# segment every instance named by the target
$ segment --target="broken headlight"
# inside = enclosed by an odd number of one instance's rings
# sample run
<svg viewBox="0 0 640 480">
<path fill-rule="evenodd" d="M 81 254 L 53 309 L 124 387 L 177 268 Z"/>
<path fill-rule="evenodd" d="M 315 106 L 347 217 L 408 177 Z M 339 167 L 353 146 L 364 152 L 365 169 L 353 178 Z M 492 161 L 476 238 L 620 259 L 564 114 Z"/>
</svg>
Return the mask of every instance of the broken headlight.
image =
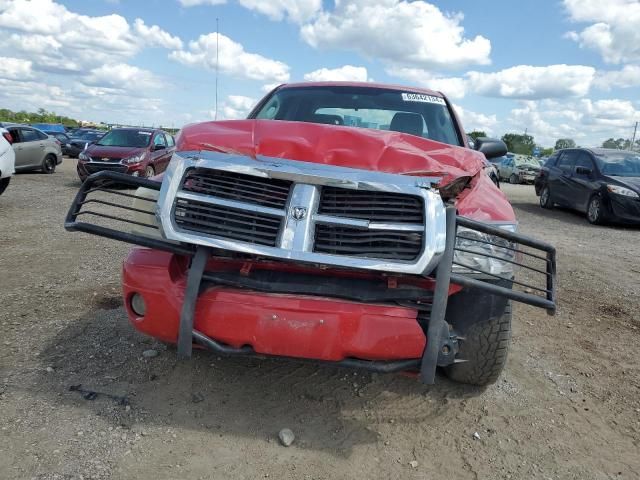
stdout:
<svg viewBox="0 0 640 480">
<path fill-rule="evenodd" d="M 458 226 L 454 254 L 452 272 L 460 274 L 483 275 L 483 274 L 511 277 L 515 275 L 516 248 L 517 244 L 506 239 L 467 228 Z M 515 232 L 517 224 L 501 224 L 495 225 L 511 232 Z"/>
</svg>

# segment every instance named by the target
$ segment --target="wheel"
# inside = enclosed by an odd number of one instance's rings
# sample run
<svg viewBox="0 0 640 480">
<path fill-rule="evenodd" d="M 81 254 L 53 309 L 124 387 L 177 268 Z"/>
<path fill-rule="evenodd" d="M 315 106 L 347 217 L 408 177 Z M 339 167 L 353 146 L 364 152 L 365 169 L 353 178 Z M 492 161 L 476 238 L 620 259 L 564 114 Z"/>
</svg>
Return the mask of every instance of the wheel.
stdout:
<svg viewBox="0 0 640 480">
<path fill-rule="evenodd" d="M 55 172 L 56 168 L 56 158 L 52 155 L 47 155 L 43 161 L 41 169 L 43 173 L 48 174 L 52 174 Z"/>
<path fill-rule="evenodd" d="M 481 386 L 492 384 L 498 379 L 506 362 L 511 336 L 512 306 L 509 299 L 502 316 L 490 318 L 484 321 L 473 323 L 464 331 L 457 332 L 461 338 L 457 358 L 465 361 L 445 367 L 445 371 L 448 377 L 457 382 Z"/>
<path fill-rule="evenodd" d="M 540 193 L 540 205 L 542 208 L 549 209 L 553 208 L 553 202 L 551 201 L 551 197 L 550 190 L 548 186 L 544 186 L 541 192 Z"/>
<path fill-rule="evenodd" d="M 518 184 L 518 179 L 517 175 L 513 174 L 511 174 L 509 178 L 509 183 L 514 184 Z"/>
<path fill-rule="evenodd" d="M 604 223 L 604 206 L 601 199 L 598 195 L 594 195 L 589 201 L 587 209 L 587 220 L 592 224 L 596 225 Z"/>
<path fill-rule="evenodd" d="M 148 165 L 145 169 L 145 177 L 148 178 L 155 176 L 155 170 L 153 166 L 152 165 Z"/>
<path fill-rule="evenodd" d="M 5 191 L 8 186 L 10 182 L 11 177 L 8 177 L 0 179 L 0 195 Z"/>
</svg>

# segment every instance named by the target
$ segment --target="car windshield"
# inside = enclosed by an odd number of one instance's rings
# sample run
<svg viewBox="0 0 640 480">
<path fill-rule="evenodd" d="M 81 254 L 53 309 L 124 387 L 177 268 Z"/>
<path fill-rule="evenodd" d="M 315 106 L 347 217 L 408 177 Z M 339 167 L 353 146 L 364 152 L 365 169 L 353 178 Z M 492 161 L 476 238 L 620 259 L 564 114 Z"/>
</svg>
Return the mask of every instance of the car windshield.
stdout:
<svg viewBox="0 0 640 480">
<path fill-rule="evenodd" d="M 103 132 L 84 132 L 79 135 L 79 136 L 75 138 L 81 140 L 86 140 L 91 141 L 95 140 L 101 136 Z"/>
<path fill-rule="evenodd" d="M 442 97 L 419 93 L 369 87 L 329 86 L 284 88 L 275 92 L 251 118 L 276 120 L 297 121 L 402 132 L 453 145 L 462 146 L 461 140 L 446 102 Z"/>
<path fill-rule="evenodd" d="M 133 147 L 140 148 L 148 146 L 153 132 L 140 130 L 112 130 L 99 140 L 101 141 L 96 144 L 102 146 Z"/>
<path fill-rule="evenodd" d="M 640 177 L 640 154 L 632 152 L 619 151 L 621 152 L 615 152 L 596 155 L 596 160 L 603 175 L 626 177 Z"/>
</svg>

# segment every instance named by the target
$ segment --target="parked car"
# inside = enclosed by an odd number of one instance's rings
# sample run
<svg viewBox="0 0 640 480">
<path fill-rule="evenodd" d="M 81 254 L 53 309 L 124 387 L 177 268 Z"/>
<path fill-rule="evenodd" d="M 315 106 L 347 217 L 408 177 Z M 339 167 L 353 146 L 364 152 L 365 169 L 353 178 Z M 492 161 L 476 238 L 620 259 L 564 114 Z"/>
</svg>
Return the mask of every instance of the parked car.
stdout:
<svg viewBox="0 0 640 480">
<path fill-rule="evenodd" d="M 0 195 L 5 191 L 9 184 L 12 176 L 15 170 L 15 154 L 11 145 L 12 137 L 8 130 L 3 127 L 0 127 Z"/>
<path fill-rule="evenodd" d="M 79 177 L 83 181 L 91 174 L 99 171 L 106 170 L 130 174 L 149 178 L 165 170 L 175 149 L 175 142 L 171 135 L 161 130 L 155 129 L 131 128 L 117 128 L 110 131 L 80 154 L 77 169 Z"/>
<path fill-rule="evenodd" d="M 500 180 L 508 180 L 511 184 L 530 183 L 534 183 L 535 177 L 540 169 L 540 163 L 535 157 L 515 154 L 517 155 L 507 156 L 497 166 L 499 174 Z"/>
<path fill-rule="evenodd" d="M 553 154 L 542 168 L 535 180 L 535 190 L 540 199 L 540 205 L 544 208 L 551 208 L 555 205 L 571 208 L 586 213 L 587 220 L 593 224 L 612 222 L 640 224 L 640 154 L 636 152 L 608 149 L 593 149 L 580 148 L 562 150 Z"/>
<path fill-rule="evenodd" d="M 307 83 L 279 86 L 259 102 L 247 119 L 186 125 L 177 137 L 177 150 L 163 176 L 151 180 L 110 172 L 95 173 L 83 184 L 67 215 L 66 228 L 142 245 L 132 250 L 123 265 L 123 301 L 134 328 L 177 346 L 178 357 L 189 358 L 194 342 L 219 354 L 278 356 L 311 359 L 378 372 L 418 371 L 423 382 L 433 383 L 438 365 L 454 380 L 482 386 L 496 381 L 505 363 L 511 331 L 512 299 L 554 311 L 555 257 L 553 247 L 514 233 L 517 225 L 512 205 L 484 173 L 484 159 L 505 154 L 504 142 L 479 137 L 473 150 L 467 147 L 463 130 L 449 101 L 439 91 L 368 83 Z M 523 242 L 544 261 L 539 280 L 544 296 L 511 289 L 531 284 L 530 278 L 513 281 L 514 265 L 522 264 L 514 245 Z M 110 189 L 99 188 L 107 182 L 138 188 L 133 210 L 121 189 L 112 191 L 113 200 L 104 200 Z M 92 213 L 109 206 L 104 225 L 100 216 L 83 215 L 85 205 Z M 92 150 L 113 141 L 106 136 Z M 134 148 L 121 156 L 139 155 Z M 113 224 L 121 217 L 121 229 Z"/>
<path fill-rule="evenodd" d="M 71 137 L 69 143 L 69 157 L 77 158 L 81 152 L 85 150 L 88 146 L 93 144 L 101 138 L 105 133 L 104 131 L 96 130 L 81 130 Z"/>
<path fill-rule="evenodd" d="M 53 132 L 66 133 L 66 129 L 64 125 L 57 123 L 58 124 L 50 123 L 32 123 L 31 126 L 42 131 L 47 133 L 49 132 Z"/>
<path fill-rule="evenodd" d="M 43 132 L 52 137 L 56 139 L 60 144 L 63 155 L 72 156 L 72 153 L 76 155 L 80 152 L 76 152 L 76 147 L 72 146 L 70 142 L 71 142 L 71 138 L 65 133 L 54 131 L 43 130 Z"/>
<path fill-rule="evenodd" d="M 56 166 L 62 162 L 62 152 L 60 143 L 54 138 L 49 136 L 43 132 L 30 126 L 13 124 L 6 127 L 10 135 L 12 145 L 15 155 L 15 168 L 16 172 L 29 170 L 40 170 L 44 173 L 50 174 L 55 172 Z"/>
</svg>

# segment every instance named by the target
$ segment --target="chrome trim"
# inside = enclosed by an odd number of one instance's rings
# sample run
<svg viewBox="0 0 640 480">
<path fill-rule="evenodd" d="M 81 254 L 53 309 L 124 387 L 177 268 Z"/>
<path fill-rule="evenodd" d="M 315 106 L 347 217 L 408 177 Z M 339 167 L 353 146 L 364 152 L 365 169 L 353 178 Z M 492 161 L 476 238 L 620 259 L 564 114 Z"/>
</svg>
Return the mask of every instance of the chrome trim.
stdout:
<svg viewBox="0 0 640 480">
<path fill-rule="evenodd" d="M 221 206 L 231 208 L 246 210 L 268 215 L 284 217 L 286 212 L 282 210 L 270 207 L 265 207 L 260 205 L 238 201 L 230 200 L 189 192 L 178 192 L 175 198 L 194 201 L 208 204 Z"/>
<path fill-rule="evenodd" d="M 165 174 L 158 201 L 158 215 L 165 239 L 250 254 L 295 261 L 406 274 L 428 274 L 435 268 L 444 250 L 445 244 L 445 209 L 440 196 L 432 187 L 440 180 L 436 177 L 417 177 L 260 156 L 254 158 L 238 154 L 206 151 L 175 152 Z M 281 216 L 285 219 L 275 248 L 205 235 L 182 229 L 174 222 L 173 211 L 176 198 L 187 198 L 199 201 L 208 196 L 180 191 L 182 180 L 188 168 L 202 168 L 225 171 L 266 178 L 282 179 L 294 182 L 285 209 L 270 208 L 244 202 L 208 197 L 206 202 L 229 207 Z M 423 248 L 417 259 L 411 262 L 318 253 L 312 251 L 316 222 L 320 223 L 367 228 L 372 230 L 407 231 L 423 231 Z M 317 214 L 322 185 L 349 189 L 401 193 L 422 198 L 424 214 L 423 225 L 383 223 Z M 300 220 L 295 219 L 291 213 L 294 207 L 307 208 L 307 214 Z"/>
</svg>

